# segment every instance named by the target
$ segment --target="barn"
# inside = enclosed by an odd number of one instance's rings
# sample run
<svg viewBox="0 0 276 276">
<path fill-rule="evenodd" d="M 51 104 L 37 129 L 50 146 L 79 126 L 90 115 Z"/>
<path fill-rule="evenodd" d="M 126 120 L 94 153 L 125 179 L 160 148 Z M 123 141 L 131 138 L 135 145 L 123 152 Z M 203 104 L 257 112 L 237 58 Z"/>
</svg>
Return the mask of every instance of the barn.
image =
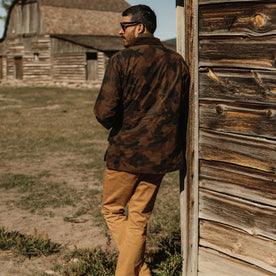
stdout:
<svg viewBox="0 0 276 276">
<path fill-rule="evenodd" d="M 100 83 L 103 77 L 105 69 L 105 65 L 109 57 L 115 52 L 122 49 L 123 45 L 118 35 L 121 12 L 130 5 L 124 0 L 76 0 L 72 1 L 64 0 L 14 0 L 9 10 L 3 36 L 0 41 L 0 81 L 23 82 L 28 83 L 28 82 L 41 84 L 50 82 L 63 83 Z"/>
<path fill-rule="evenodd" d="M 184 260 L 183 265 L 183 275 L 194 276 L 249 276 L 276 275 L 276 95 L 276 1 L 248 0 L 176 0 L 177 26 L 177 49 L 185 58 L 189 65 L 191 76 L 190 107 L 187 150 L 188 163 L 186 176 L 182 183 L 181 200 L 182 246 Z"/>
</svg>

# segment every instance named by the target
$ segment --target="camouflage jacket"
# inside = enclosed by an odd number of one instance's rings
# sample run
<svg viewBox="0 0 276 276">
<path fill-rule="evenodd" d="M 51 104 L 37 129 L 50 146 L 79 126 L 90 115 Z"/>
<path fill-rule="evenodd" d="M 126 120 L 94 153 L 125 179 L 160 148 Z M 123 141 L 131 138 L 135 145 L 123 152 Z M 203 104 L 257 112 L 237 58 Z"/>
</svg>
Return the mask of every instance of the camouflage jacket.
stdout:
<svg viewBox="0 0 276 276">
<path fill-rule="evenodd" d="M 134 45 L 117 53 L 111 57 L 107 66 L 105 76 L 94 109 L 97 120 L 106 128 L 111 129 L 109 137 L 109 145 L 105 157 L 108 169 L 137 173 L 143 173 L 160 174 L 176 170 L 182 167 L 184 161 L 183 147 L 185 143 L 186 116 L 188 111 L 189 72 L 186 64 L 180 55 L 164 47 L 156 37 L 139 37 Z"/>
</svg>

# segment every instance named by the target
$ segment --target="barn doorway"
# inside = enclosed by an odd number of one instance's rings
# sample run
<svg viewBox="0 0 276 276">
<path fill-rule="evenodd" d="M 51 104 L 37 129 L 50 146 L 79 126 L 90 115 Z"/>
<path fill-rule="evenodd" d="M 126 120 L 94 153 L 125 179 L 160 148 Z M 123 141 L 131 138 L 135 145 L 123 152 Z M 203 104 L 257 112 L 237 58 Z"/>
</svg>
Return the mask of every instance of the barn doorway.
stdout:
<svg viewBox="0 0 276 276">
<path fill-rule="evenodd" d="M 23 58 L 21 57 L 15 57 L 14 59 L 14 63 L 15 69 L 14 67 L 15 71 L 14 69 L 15 79 L 17 79 L 22 80 L 23 78 Z"/>
<path fill-rule="evenodd" d="M 94 81 L 97 80 L 98 71 L 97 68 L 97 53 L 86 53 L 86 80 L 90 81 Z"/>
</svg>

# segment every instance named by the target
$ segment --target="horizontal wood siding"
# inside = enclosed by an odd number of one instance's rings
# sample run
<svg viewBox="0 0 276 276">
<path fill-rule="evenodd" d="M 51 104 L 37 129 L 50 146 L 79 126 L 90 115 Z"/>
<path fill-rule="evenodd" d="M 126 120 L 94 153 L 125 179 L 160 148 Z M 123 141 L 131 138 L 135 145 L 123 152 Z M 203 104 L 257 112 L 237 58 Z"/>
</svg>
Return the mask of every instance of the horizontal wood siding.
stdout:
<svg viewBox="0 0 276 276">
<path fill-rule="evenodd" d="M 261 3 L 252 4 L 247 2 L 238 4 L 238 6 L 229 1 L 223 5 L 217 6 L 214 14 L 214 9 L 212 5 L 206 5 L 201 8 L 200 19 L 200 33 L 201 37 L 206 36 L 221 35 L 232 36 L 236 35 L 242 39 L 253 36 L 257 37 L 259 36 L 276 34 L 276 20 L 275 16 L 276 10 L 276 5 L 275 1 L 268 1 L 264 4 L 265 1 L 260 1 Z"/>
<path fill-rule="evenodd" d="M 24 58 L 23 58 L 24 54 L 24 44 L 20 41 L 16 39 L 9 39 L 11 40 L 7 40 L 7 54 L 6 52 L 7 60 L 7 80 L 14 80 L 15 78 L 15 57 L 22 57 L 23 59 L 23 63 L 24 65 Z M 24 77 L 24 68 L 23 70 L 23 79 Z"/>
<path fill-rule="evenodd" d="M 199 4 L 201 5 L 212 4 L 222 4 L 231 2 L 232 3 L 238 2 L 241 3 L 252 2 L 252 0 L 233 0 L 229 1 L 230 0 L 199 0 Z M 253 0 L 255 2 L 266 2 L 268 1 L 258 0 Z"/>
<path fill-rule="evenodd" d="M 267 105 L 254 104 L 242 103 L 235 103 L 222 101 L 202 100 L 200 105 L 200 109 L 201 127 L 211 129 L 218 131 L 225 131 L 231 133 L 235 133 L 256 136 L 267 138 L 275 138 L 275 129 L 271 128 L 271 126 L 276 125 L 276 106 L 267 104 Z"/>
<path fill-rule="evenodd" d="M 269 173 L 259 170 L 255 170 L 252 168 L 231 164 L 224 162 L 201 160 L 200 163 L 200 187 L 207 190 L 216 191 L 227 195 L 231 195 L 240 198 L 249 200 L 253 202 L 258 202 L 267 205 L 274 206 L 276 200 L 275 177 L 273 173 Z"/>
<path fill-rule="evenodd" d="M 252 236 L 263 236 L 275 241 L 276 239 L 276 207 L 250 201 L 246 199 L 241 199 L 234 196 L 225 195 L 218 192 L 208 191 L 210 190 L 201 189 L 200 196 L 200 216 L 202 219 L 215 221 L 227 225 L 235 227 L 245 231 Z"/>
<path fill-rule="evenodd" d="M 51 80 L 51 51 L 50 36 L 38 36 L 37 39 L 31 42 L 31 47 L 25 51 L 24 60 L 24 80 L 28 81 L 41 82 L 47 82 Z"/>
<path fill-rule="evenodd" d="M 81 46 L 71 42 L 55 38 L 51 38 L 51 45 L 52 53 L 56 55 L 58 54 L 62 55 L 61 54 L 75 53 L 74 54 L 78 53 L 95 52 L 97 51 Z"/>
<path fill-rule="evenodd" d="M 207 276 L 242 275 L 275 275 L 276 271 L 276 86 L 276 1 L 231 1 L 199 0 L 199 7 L 199 134 L 199 221 L 199 258 L 198 275 Z"/>
<path fill-rule="evenodd" d="M 15 80 L 15 58 L 21 57 L 23 62 L 22 63 L 22 71 L 23 81 L 47 82 L 51 80 L 51 68 L 50 45 L 50 37 L 47 35 L 40 35 L 42 36 L 30 37 L 19 37 L 12 39 L 11 38 L 6 40 L 7 46 L 7 68 L 7 72 L 6 77 L 4 74 L 4 79 L 9 80 Z"/>
<path fill-rule="evenodd" d="M 7 59 L 6 57 L 2 57 L 2 80 L 6 80 L 7 78 Z"/>
<path fill-rule="evenodd" d="M 215 66 L 226 67 L 249 68 L 256 69 L 269 69 L 275 71 L 276 69 L 275 59 L 276 45 L 276 37 L 268 37 L 264 38 L 260 37 L 249 38 L 237 37 L 215 37 L 211 38 L 206 38 L 201 40 L 200 45 L 200 59 L 199 66 L 208 66 L 217 67 Z"/>
<path fill-rule="evenodd" d="M 275 105 L 276 101 L 276 71 L 259 70 L 249 69 L 216 68 L 212 68 L 202 68 L 200 74 L 200 93 L 201 99 L 223 99 L 224 101 L 237 102 L 256 103 L 258 104 Z"/>
<path fill-rule="evenodd" d="M 247 232 L 228 226 L 226 226 L 220 223 L 209 221 L 202 221 L 200 226 L 201 228 L 200 244 L 205 247 L 210 247 L 220 252 L 223 252 L 224 254 L 233 256 L 238 259 L 242 260 L 248 263 L 252 263 L 269 271 L 276 272 L 276 241 L 270 239 L 259 237 L 249 235 Z M 212 233 L 216 233 L 216 235 L 212 235 Z"/>
<path fill-rule="evenodd" d="M 53 65 L 52 70 L 52 74 L 54 82 L 55 81 L 76 82 L 81 81 L 81 82 L 86 80 L 86 73 L 85 71 L 86 59 L 84 54 L 65 54 L 61 55 L 53 55 L 52 60 Z"/>
<path fill-rule="evenodd" d="M 201 247 L 199 250 L 199 261 L 200 265 L 198 273 L 199 276 L 275 276 L 275 273 L 270 272 L 260 268 L 256 266 L 234 258 L 229 257 L 228 255 L 224 254 L 212 249 L 208 248 Z"/>
<path fill-rule="evenodd" d="M 217 132 L 212 130 L 203 130 L 203 128 L 200 132 L 200 158 L 203 159 L 224 162 L 252 168 L 275 174 L 276 172 L 276 141 L 266 139 L 250 137 L 243 135 L 230 134 L 221 132 Z"/>
</svg>

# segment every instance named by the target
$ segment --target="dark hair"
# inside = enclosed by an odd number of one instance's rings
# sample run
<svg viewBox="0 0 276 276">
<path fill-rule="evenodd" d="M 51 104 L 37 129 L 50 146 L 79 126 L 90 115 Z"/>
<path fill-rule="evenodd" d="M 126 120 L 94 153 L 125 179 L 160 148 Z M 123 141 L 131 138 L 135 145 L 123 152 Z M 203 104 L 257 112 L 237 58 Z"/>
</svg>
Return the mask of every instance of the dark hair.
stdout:
<svg viewBox="0 0 276 276">
<path fill-rule="evenodd" d="M 156 28 L 156 15 L 152 9 L 149 6 L 145 5 L 134 5 L 136 6 L 132 6 L 125 10 L 122 14 L 122 16 L 132 16 L 132 21 L 140 22 L 146 27 L 149 32 L 153 34 L 155 32 Z"/>
</svg>

